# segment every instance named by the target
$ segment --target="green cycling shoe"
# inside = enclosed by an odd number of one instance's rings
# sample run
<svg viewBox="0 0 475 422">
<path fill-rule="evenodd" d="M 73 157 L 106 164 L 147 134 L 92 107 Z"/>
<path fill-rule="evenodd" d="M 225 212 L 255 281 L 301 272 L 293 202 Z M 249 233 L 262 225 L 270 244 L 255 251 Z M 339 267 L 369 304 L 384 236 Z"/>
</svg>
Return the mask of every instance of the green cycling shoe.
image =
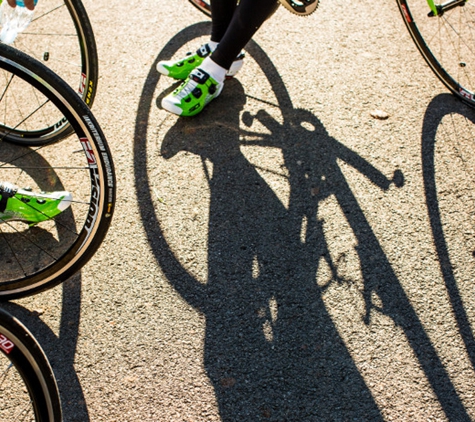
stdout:
<svg viewBox="0 0 475 422">
<path fill-rule="evenodd" d="M 205 58 L 209 56 L 213 52 L 208 44 L 204 44 L 193 54 L 190 52 L 187 53 L 186 57 L 178 60 L 160 61 L 157 65 L 157 71 L 162 74 L 178 80 L 185 80 L 193 70 L 200 66 Z M 242 68 L 245 55 L 242 51 L 232 64 L 226 75 L 226 78 L 233 78 L 239 71 Z"/>
<path fill-rule="evenodd" d="M 34 225 L 44 221 L 52 219 L 68 208 L 71 204 L 72 200 L 72 196 L 70 192 L 64 191 L 34 193 L 26 189 L 21 189 L 11 183 L 5 182 L 0 182 L 0 222 L 15 221 L 22 221 L 31 225 Z"/>
<path fill-rule="evenodd" d="M 173 92 L 162 99 L 162 106 L 164 109 L 180 116 L 193 116 L 201 112 L 206 105 L 220 94 L 225 83 L 220 83 L 215 80 L 206 72 L 199 68 L 191 72 L 187 79 Z"/>
</svg>

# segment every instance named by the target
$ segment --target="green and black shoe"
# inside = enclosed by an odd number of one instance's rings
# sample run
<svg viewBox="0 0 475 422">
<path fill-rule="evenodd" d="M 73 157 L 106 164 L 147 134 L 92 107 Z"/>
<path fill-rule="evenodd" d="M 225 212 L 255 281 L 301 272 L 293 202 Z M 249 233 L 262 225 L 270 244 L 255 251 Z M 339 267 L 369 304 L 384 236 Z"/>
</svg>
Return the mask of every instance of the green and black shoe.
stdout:
<svg viewBox="0 0 475 422">
<path fill-rule="evenodd" d="M 167 110 L 175 114 L 182 116 L 193 116 L 201 112 L 206 105 L 220 94 L 225 83 L 220 83 L 215 80 L 206 72 L 199 68 L 191 72 L 188 78 L 173 92 L 162 99 L 162 107 Z"/>
<path fill-rule="evenodd" d="M 31 225 L 34 225 L 44 221 L 52 219 L 68 208 L 71 204 L 72 200 L 72 196 L 70 192 L 64 191 L 34 193 L 26 189 L 21 189 L 11 183 L 5 182 L 0 182 L 0 222 L 15 221 L 22 221 Z"/>
<path fill-rule="evenodd" d="M 180 80 L 185 80 L 194 69 L 200 66 L 204 59 L 210 55 L 213 52 L 208 44 L 204 44 L 193 54 L 189 51 L 184 59 L 164 61 L 158 62 L 157 67 L 158 72 L 169 77 Z M 242 67 L 245 54 L 242 51 L 232 64 L 226 75 L 227 78 L 231 78 L 237 74 Z"/>
</svg>

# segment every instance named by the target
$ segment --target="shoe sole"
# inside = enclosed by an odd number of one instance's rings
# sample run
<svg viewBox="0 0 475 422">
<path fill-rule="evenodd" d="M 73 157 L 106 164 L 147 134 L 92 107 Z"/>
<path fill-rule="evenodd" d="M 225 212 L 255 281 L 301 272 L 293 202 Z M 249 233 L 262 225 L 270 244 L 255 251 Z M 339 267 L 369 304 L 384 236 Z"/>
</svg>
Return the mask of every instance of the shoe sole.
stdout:
<svg viewBox="0 0 475 422">
<path fill-rule="evenodd" d="M 161 104 L 163 109 L 164 109 L 170 112 L 179 116 L 183 116 L 183 110 L 175 104 L 172 102 L 167 100 L 166 96 L 164 99 L 163 97 Z M 203 106 L 199 112 L 191 115 L 187 115 L 183 117 L 192 117 L 195 115 L 199 114 L 206 106 L 208 104 L 213 100 L 219 96 L 223 90 L 224 84 L 221 84 L 219 90 L 216 95 L 203 105 Z"/>
</svg>

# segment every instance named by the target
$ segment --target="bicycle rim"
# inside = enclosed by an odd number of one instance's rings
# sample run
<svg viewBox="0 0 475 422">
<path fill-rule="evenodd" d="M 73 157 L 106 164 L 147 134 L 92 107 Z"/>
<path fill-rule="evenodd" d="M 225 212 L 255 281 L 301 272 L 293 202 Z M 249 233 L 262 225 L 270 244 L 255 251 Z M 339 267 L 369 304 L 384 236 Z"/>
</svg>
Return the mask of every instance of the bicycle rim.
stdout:
<svg viewBox="0 0 475 422">
<path fill-rule="evenodd" d="M 66 191 L 71 193 L 72 199 L 68 208 L 55 217 L 31 227 L 26 222 L 9 219 L 0 224 L 0 253 L 5 263 L 0 270 L 0 299 L 10 299 L 29 295 L 52 287 L 73 274 L 85 264 L 99 246 L 107 231 L 112 216 L 115 191 L 115 179 L 112 161 L 106 141 L 101 130 L 89 109 L 69 86 L 55 76 L 51 71 L 22 53 L 0 44 L 0 119 L 9 117 L 4 126 L 13 132 L 27 127 L 29 132 L 40 133 L 46 122 L 55 120 L 59 116 L 65 116 L 71 125 L 72 134 L 58 143 L 32 147 L 7 142 L 0 137 L 0 181 L 11 183 L 20 188 L 28 188 L 35 192 L 51 192 Z M 35 90 L 35 102 L 31 103 L 31 97 L 22 95 L 28 90 Z M 36 203 L 33 199 L 28 205 L 34 207 Z"/>
<path fill-rule="evenodd" d="M 209 1 L 199 0 L 189 0 L 191 4 L 207 16 L 210 17 L 211 17 L 211 8 L 210 3 Z"/>
<path fill-rule="evenodd" d="M 62 78 L 75 90 L 88 105 L 92 106 L 97 87 L 98 73 L 98 66 L 97 51 L 93 31 L 83 4 L 78 0 L 50 0 L 38 2 L 33 20 L 24 32 L 19 34 L 13 46 L 40 61 L 51 69 Z M 46 127 L 39 133 L 31 133 L 26 130 L 22 131 L 18 137 L 12 136 L 10 141 L 35 145 L 56 141 L 69 134 L 71 130 L 67 122 L 60 119 L 53 125 Z"/>
<path fill-rule="evenodd" d="M 2 391 L 0 398 L 0 420 L 7 422 L 30 421 L 48 422 L 61 421 L 61 404 L 55 378 L 46 356 L 38 343 L 24 325 L 4 311 L 0 309 L 0 387 Z"/>
<path fill-rule="evenodd" d="M 465 2 L 437 16 L 429 16 L 430 10 L 426 0 L 398 0 L 399 7 L 407 27 L 414 41 L 425 59 L 438 78 L 444 83 L 449 90 L 471 106 L 475 106 L 475 28 L 473 24 L 475 17 L 475 8 L 473 2 Z"/>
</svg>

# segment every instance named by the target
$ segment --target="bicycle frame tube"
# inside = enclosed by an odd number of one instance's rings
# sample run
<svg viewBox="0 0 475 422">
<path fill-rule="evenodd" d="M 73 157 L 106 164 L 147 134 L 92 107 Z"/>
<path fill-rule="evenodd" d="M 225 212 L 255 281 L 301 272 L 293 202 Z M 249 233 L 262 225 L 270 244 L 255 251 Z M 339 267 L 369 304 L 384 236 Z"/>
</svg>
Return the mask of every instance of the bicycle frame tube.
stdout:
<svg viewBox="0 0 475 422">
<path fill-rule="evenodd" d="M 431 10 L 429 14 L 430 17 L 437 16 L 442 16 L 445 11 L 449 10 L 458 6 L 462 6 L 469 0 L 450 0 L 447 2 L 439 5 L 435 5 L 434 0 L 427 0 L 428 5 Z"/>
<path fill-rule="evenodd" d="M 428 5 L 430 8 L 433 15 L 433 16 L 437 16 L 438 14 L 437 8 L 434 2 L 434 0 L 427 0 Z"/>
</svg>

